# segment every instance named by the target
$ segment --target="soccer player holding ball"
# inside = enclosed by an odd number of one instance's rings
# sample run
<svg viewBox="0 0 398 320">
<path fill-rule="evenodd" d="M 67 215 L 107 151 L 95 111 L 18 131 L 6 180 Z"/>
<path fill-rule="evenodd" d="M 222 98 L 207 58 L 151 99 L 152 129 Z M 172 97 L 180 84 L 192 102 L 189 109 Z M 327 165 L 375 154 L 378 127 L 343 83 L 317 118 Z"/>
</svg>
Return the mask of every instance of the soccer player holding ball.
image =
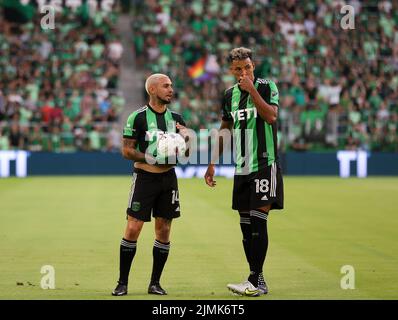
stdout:
<svg viewBox="0 0 398 320">
<path fill-rule="evenodd" d="M 248 296 L 259 296 L 268 292 L 268 288 L 263 275 L 263 267 L 268 247 L 267 221 L 270 209 L 283 209 L 283 182 L 279 162 L 277 146 L 277 119 L 279 103 L 279 94 L 276 85 L 273 81 L 254 77 L 254 66 L 251 50 L 242 47 L 233 49 L 229 54 L 228 58 L 231 72 L 237 80 L 236 84 L 225 91 L 222 104 L 222 118 L 221 129 L 227 129 L 233 131 L 233 138 L 236 149 L 236 163 L 233 192 L 232 208 L 238 211 L 240 216 L 240 224 L 243 237 L 243 247 L 250 269 L 250 273 L 247 279 L 241 283 L 227 285 L 228 289 L 237 294 Z M 215 177 L 214 160 L 208 166 L 205 176 L 205 183 L 211 187 L 216 185 Z M 222 153 L 223 149 L 222 139 L 220 136 L 218 155 Z"/>
<path fill-rule="evenodd" d="M 167 105 L 171 102 L 173 95 L 172 83 L 168 76 L 161 74 L 153 74 L 146 79 L 145 88 L 149 95 L 150 99 L 148 104 L 132 113 L 128 118 L 123 134 L 123 142 L 122 153 L 125 159 L 134 160 L 134 169 L 127 210 L 127 224 L 120 248 L 120 271 L 118 283 L 111 295 L 118 296 L 127 295 L 129 273 L 136 251 L 138 238 L 145 222 L 151 221 L 151 212 L 155 220 L 155 240 L 153 248 L 153 262 L 151 279 L 148 289 L 149 294 L 167 295 L 166 291 L 160 286 L 160 278 L 168 256 L 170 247 L 170 233 L 172 220 L 180 216 L 180 209 L 178 185 L 174 167 L 176 163 L 176 154 L 181 154 L 181 139 L 174 134 L 181 134 L 186 140 L 188 135 L 184 120 L 180 115 L 168 109 Z M 160 139 L 162 139 L 162 155 L 157 149 Z M 168 162 L 168 156 L 174 155 L 174 162 Z"/>
</svg>

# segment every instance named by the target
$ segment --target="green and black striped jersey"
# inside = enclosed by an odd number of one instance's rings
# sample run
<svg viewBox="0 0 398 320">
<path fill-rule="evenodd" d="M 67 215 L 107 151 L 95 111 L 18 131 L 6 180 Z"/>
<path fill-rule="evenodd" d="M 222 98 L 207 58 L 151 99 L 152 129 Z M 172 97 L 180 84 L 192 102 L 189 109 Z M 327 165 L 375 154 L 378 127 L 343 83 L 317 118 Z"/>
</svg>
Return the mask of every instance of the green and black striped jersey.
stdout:
<svg viewBox="0 0 398 320">
<path fill-rule="evenodd" d="M 123 132 L 123 138 L 132 139 L 137 140 L 137 150 L 144 153 L 147 152 L 156 158 L 156 149 L 158 134 L 165 132 L 179 132 L 176 128 L 176 123 L 186 126 L 184 121 L 180 114 L 172 111 L 167 108 L 165 112 L 161 113 L 155 111 L 148 104 L 130 114 Z"/>
<path fill-rule="evenodd" d="M 237 84 L 226 90 L 223 96 L 222 105 L 222 120 L 233 122 L 233 131 L 236 162 L 236 174 L 247 174 L 252 172 L 256 172 L 267 166 L 271 165 L 278 160 L 277 147 L 277 123 L 269 124 L 264 121 L 257 112 L 257 110 L 248 92 L 241 90 Z M 277 87 L 273 81 L 266 79 L 254 78 L 254 84 L 257 90 L 266 103 L 272 105 L 279 106 L 279 95 Z"/>
</svg>

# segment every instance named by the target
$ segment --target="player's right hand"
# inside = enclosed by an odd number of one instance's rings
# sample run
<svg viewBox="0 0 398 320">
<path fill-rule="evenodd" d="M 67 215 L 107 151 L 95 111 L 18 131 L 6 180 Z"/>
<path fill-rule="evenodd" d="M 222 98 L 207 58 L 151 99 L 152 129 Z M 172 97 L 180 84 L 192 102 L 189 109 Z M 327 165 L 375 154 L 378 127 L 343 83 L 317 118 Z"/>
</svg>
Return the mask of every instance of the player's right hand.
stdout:
<svg viewBox="0 0 398 320">
<path fill-rule="evenodd" d="M 213 178 L 215 173 L 214 165 L 213 164 L 209 164 L 209 165 L 206 172 L 204 177 L 205 179 L 206 184 L 211 187 L 215 187 L 216 186 L 216 182 Z"/>
</svg>

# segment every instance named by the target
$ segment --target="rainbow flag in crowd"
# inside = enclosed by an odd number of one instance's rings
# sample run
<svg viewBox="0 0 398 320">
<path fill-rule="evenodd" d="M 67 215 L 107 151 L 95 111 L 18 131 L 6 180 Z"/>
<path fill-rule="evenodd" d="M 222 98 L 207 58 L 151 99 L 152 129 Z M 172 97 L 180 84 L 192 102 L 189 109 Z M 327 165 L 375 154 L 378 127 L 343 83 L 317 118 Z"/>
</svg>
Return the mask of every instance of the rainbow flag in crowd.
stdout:
<svg viewBox="0 0 398 320">
<path fill-rule="evenodd" d="M 199 58 L 193 65 L 188 68 L 188 75 L 193 79 L 197 81 L 204 81 L 208 80 L 211 76 L 211 74 L 207 73 L 205 69 L 205 65 L 207 60 L 207 56 L 202 56 L 204 57 Z"/>
</svg>

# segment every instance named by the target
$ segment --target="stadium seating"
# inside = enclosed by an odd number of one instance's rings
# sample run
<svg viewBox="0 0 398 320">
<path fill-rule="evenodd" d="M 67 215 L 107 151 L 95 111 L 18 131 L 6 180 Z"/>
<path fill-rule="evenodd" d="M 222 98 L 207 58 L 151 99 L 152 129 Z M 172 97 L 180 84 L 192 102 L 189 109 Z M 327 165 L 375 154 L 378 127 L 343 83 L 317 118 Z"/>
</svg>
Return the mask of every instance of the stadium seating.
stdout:
<svg viewBox="0 0 398 320">
<path fill-rule="evenodd" d="M 398 151 L 397 125 L 398 117 L 398 13 L 397 2 L 383 1 L 378 4 L 368 1 L 349 1 L 355 10 L 355 29 L 342 29 L 341 22 L 343 15 L 339 12 L 342 5 L 339 1 L 316 2 L 312 1 L 300 1 L 300 5 L 295 5 L 295 1 L 286 2 L 270 1 L 239 1 L 221 0 L 201 1 L 195 0 L 190 2 L 176 1 L 152 1 L 135 3 L 132 27 L 135 51 L 138 60 L 147 72 L 161 72 L 171 75 L 179 97 L 173 105 L 194 129 L 219 127 L 220 114 L 220 97 L 224 89 L 233 84 L 233 79 L 228 74 L 226 56 L 231 47 L 248 46 L 254 51 L 257 76 L 275 79 L 280 91 L 280 147 L 284 150 L 314 150 L 357 149 L 381 151 Z"/>
<path fill-rule="evenodd" d="M 130 11 L 132 30 L 132 40 L 137 66 L 146 75 L 152 72 L 164 72 L 172 78 L 176 91 L 173 108 L 182 114 L 189 126 L 195 130 L 220 127 L 220 98 L 224 90 L 235 82 L 228 72 L 226 56 L 231 48 L 246 45 L 253 50 L 257 76 L 276 80 L 280 91 L 279 143 L 281 150 L 318 151 L 342 149 L 398 152 L 398 9 L 396 1 L 348 1 L 355 9 L 355 29 L 342 29 L 341 2 L 327 1 L 317 4 L 313 1 L 291 2 L 238 0 L 176 1 L 122 1 L 123 11 Z M 120 147 L 120 123 L 125 104 L 123 94 L 119 92 L 121 52 L 123 48 L 116 29 L 117 11 L 107 14 L 98 13 L 91 19 L 72 19 L 66 11 L 56 18 L 58 28 L 53 32 L 40 28 L 40 16 L 36 14 L 30 22 L 21 25 L 0 19 L 0 150 L 13 149 L 62 152 L 83 151 L 118 151 Z"/>
<path fill-rule="evenodd" d="M 2 18 L 0 24 L 0 150 L 17 149 L 36 151 L 71 152 L 79 150 L 94 151 L 120 151 L 120 130 L 115 126 L 124 107 L 124 97 L 118 90 L 118 83 L 120 70 L 119 61 L 122 48 L 114 28 L 116 19 L 116 13 L 105 15 L 98 14 L 92 19 L 75 19 L 65 10 L 56 16 L 57 28 L 47 30 L 40 27 L 40 15 L 36 14 L 31 21 L 23 24 L 16 23 Z"/>
</svg>

